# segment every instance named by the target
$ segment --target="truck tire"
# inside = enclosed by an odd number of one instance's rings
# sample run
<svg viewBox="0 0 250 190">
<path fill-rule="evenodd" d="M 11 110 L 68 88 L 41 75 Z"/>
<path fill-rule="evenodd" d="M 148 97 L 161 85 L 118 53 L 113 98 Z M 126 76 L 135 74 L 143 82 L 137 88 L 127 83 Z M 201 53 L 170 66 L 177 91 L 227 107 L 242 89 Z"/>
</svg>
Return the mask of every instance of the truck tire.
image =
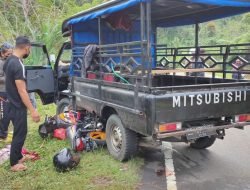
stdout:
<svg viewBox="0 0 250 190">
<path fill-rule="evenodd" d="M 129 159 L 134 156 L 137 152 L 138 146 L 138 137 L 136 133 L 124 127 L 121 120 L 118 115 L 114 114 L 108 118 L 106 126 L 106 141 L 109 152 L 114 158 L 121 161 L 125 161 Z"/>
<path fill-rule="evenodd" d="M 216 137 L 214 136 L 210 136 L 212 137 L 203 137 L 198 139 L 193 143 L 190 144 L 191 147 L 195 149 L 205 149 L 213 145 L 216 139 Z"/>
<path fill-rule="evenodd" d="M 69 98 L 64 98 L 60 100 L 57 104 L 57 114 L 64 113 L 65 111 L 69 111 L 66 109 L 69 107 L 70 103 L 70 102 Z"/>
</svg>

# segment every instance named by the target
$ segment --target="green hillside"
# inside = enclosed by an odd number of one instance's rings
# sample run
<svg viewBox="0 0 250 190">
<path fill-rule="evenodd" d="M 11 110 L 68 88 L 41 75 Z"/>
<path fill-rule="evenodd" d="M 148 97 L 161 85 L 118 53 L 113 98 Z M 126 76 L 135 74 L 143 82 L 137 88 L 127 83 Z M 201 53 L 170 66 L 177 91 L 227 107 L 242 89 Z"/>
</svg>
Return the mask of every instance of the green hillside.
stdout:
<svg viewBox="0 0 250 190">
<path fill-rule="evenodd" d="M 13 41 L 16 36 L 23 34 L 30 36 L 35 41 L 39 41 L 45 43 L 51 53 L 57 53 L 58 50 L 63 40 L 61 36 L 61 25 L 63 20 L 76 13 L 106 1 L 104 0 L 2 0 L 0 3 L 0 42 L 7 41 Z M 250 28 L 250 13 L 246 14 L 201 24 L 199 36 L 200 38 L 200 45 L 213 45 L 218 44 L 241 43 L 250 41 L 250 35 L 248 31 Z M 158 36 L 160 42 L 169 46 L 169 47 L 190 46 L 194 46 L 194 26 L 184 26 L 182 27 L 159 29 Z"/>
</svg>

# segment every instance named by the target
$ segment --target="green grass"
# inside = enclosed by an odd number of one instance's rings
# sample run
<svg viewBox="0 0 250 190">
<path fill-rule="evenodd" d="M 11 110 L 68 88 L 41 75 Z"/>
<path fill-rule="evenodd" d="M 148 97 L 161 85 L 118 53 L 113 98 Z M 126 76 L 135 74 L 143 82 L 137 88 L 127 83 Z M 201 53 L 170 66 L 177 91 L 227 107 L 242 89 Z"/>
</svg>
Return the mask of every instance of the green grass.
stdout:
<svg viewBox="0 0 250 190">
<path fill-rule="evenodd" d="M 28 169 L 26 172 L 14 173 L 9 171 L 10 167 L 8 161 L 0 167 L 0 178 L 1 190 L 7 190 L 11 189 L 16 190 L 57 190 L 72 190 L 70 189 L 79 190 L 92 189 L 97 190 L 101 189 L 120 190 L 125 189 L 127 190 L 136 188 L 140 179 L 139 172 L 138 172 L 143 162 L 140 158 L 136 158 L 124 163 L 114 160 L 108 153 L 105 147 L 90 153 L 82 153 L 80 165 L 76 169 L 66 173 L 59 173 L 55 171 L 52 161 L 53 155 L 62 148 L 69 147 L 68 141 L 61 141 L 53 139 L 42 140 L 39 136 L 37 130 L 39 125 L 32 122 L 29 117 L 29 130 L 27 139 L 25 143 L 25 147 L 30 150 L 40 153 L 41 159 L 35 162 L 27 162 Z M 45 114 L 52 115 L 55 113 L 55 107 L 51 105 L 49 106 L 39 106 L 39 111 L 44 120 Z"/>
</svg>

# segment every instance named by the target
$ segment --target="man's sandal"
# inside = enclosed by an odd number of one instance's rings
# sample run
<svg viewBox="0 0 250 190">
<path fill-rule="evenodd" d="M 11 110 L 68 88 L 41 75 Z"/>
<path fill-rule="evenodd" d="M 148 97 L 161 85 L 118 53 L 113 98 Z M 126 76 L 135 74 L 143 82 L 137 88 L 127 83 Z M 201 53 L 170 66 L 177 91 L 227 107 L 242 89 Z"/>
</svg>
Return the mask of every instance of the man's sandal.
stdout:
<svg viewBox="0 0 250 190">
<path fill-rule="evenodd" d="M 21 164 L 27 161 L 30 161 L 35 159 L 36 157 L 33 155 L 24 155 L 22 159 L 19 160 L 19 164 L 20 162 Z"/>
<path fill-rule="evenodd" d="M 11 171 L 14 172 L 18 172 L 27 170 L 27 167 L 23 164 L 19 163 L 11 167 Z"/>
</svg>

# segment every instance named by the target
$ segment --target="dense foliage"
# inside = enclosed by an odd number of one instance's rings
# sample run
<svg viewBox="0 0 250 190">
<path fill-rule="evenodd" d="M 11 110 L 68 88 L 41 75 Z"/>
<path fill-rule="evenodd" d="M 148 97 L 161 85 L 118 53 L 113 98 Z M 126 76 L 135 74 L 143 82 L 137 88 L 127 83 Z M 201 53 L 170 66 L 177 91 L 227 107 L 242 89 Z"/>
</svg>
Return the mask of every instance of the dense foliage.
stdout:
<svg viewBox="0 0 250 190">
<path fill-rule="evenodd" d="M 104 2 L 106 0 L 0 0 L 0 43 L 4 41 L 13 41 L 16 36 L 23 34 L 30 36 L 32 40 L 45 43 L 50 53 L 56 53 L 64 40 L 61 35 L 61 25 L 63 20 L 76 13 Z M 250 20 L 250 13 L 201 24 L 199 36 L 200 38 L 200 45 L 213 45 L 218 44 L 241 43 L 250 41 L 250 35 L 248 31 Z M 194 46 L 194 26 L 185 26 L 183 27 L 160 29 L 159 28 L 158 37 L 160 43 L 168 45 L 169 47 L 190 46 Z"/>
<path fill-rule="evenodd" d="M 244 14 L 232 17 L 222 19 L 200 24 L 199 27 L 200 28 L 199 33 L 199 45 L 213 45 L 228 44 L 232 44 L 245 43 L 250 42 L 250 35 L 248 31 L 250 22 L 250 13 L 246 13 L 248 14 Z M 191 26 L 186 26 L 171 28 L 162 28 L 158 30 L 158 37 L 160 43 L 166 44 L 170 47 L 190 46 L 194 46 L 195 30 L 195 26 L 193 25 Z"/>
<path fill-rule="evenodd" d="M 0 0 L 0 42 L 7 41 L 12 42 L 16 36 L 21 35 L 27 35 L 33 39 L 31 40 L 45 43 L 50 52 L 56 53 L 61 44 L 63 40 L 61 36 L 61 25 L 63 20 L 76 13 L 86 9 L 90 8 L 103 2 L 105 0 Z"/>
</svg>

